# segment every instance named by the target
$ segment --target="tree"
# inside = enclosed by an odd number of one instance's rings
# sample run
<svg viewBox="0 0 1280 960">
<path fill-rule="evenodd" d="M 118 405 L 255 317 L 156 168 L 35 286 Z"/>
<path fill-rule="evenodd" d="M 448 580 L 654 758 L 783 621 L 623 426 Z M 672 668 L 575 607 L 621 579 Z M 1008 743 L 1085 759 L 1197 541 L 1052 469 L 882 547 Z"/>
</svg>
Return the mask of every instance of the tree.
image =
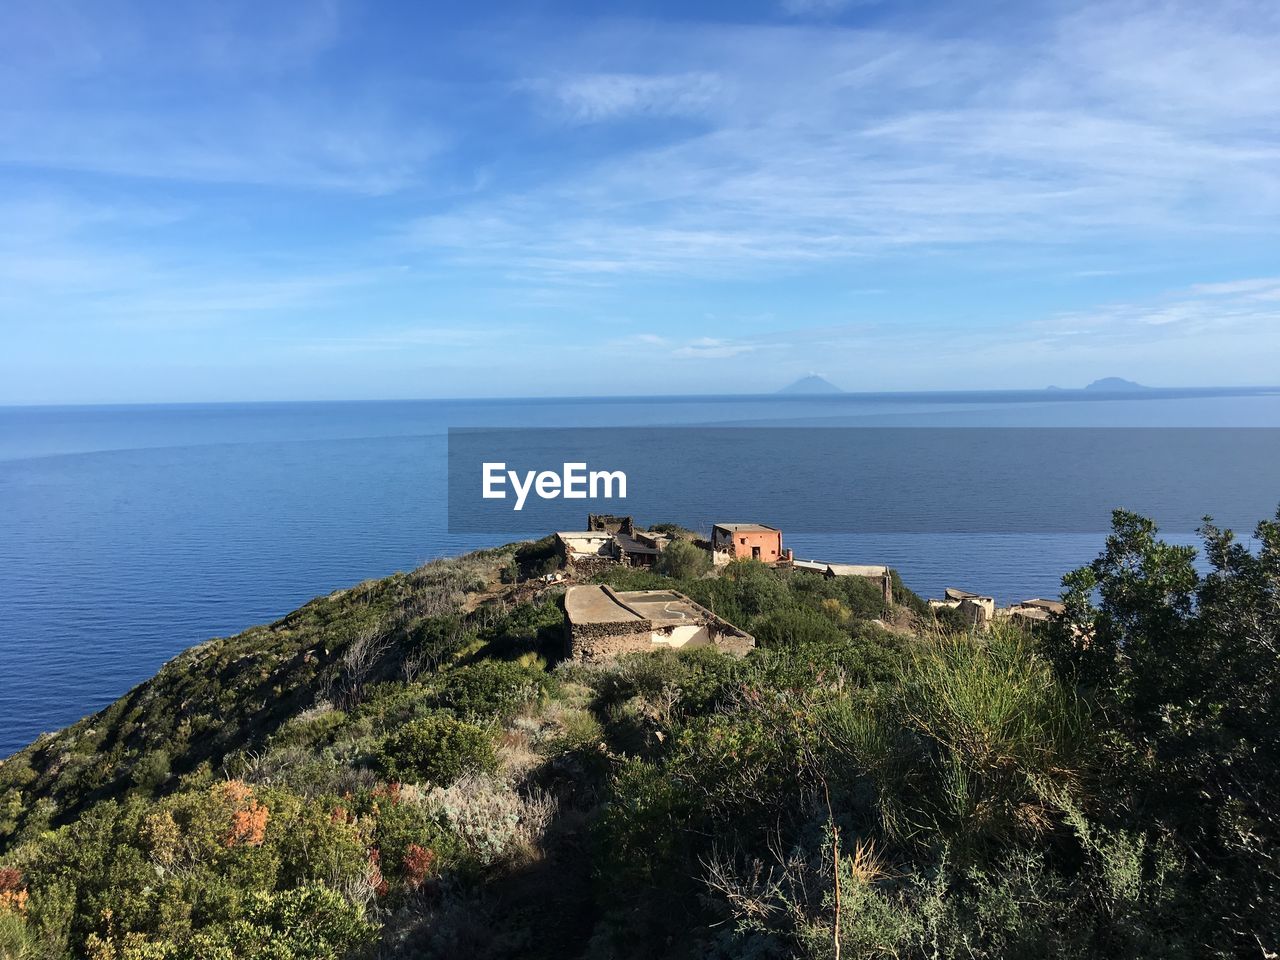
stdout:
<svg viewBox="0 0 1280 960">
<path fill-rule="evenodd" d="M 1195 549 L 1160 542 L 1154 522 L 1119 510 L 1103 552 L 1091 565 L 1065 576 L 1067 616 L 1052 638 L 1057 667 L 1100 707 L 1120 752 L 1110 800 L 1118 815 L 1153 832 L 1165 831 L 1186 852 L 1210 930 L 1204 935 L 1225 951 L 1254 952 L 1280 944 L 1280 869 L 1272 853 L 1280 846 L 1280 803 L 1274 787 L 1280 776 L 1280 515 L 1256 526 L 1257 552 L 1252 552 L 1207 518 L 1201 532 L 1211 571 L 1202 577 L 1194 567 Z"/>
</svg>

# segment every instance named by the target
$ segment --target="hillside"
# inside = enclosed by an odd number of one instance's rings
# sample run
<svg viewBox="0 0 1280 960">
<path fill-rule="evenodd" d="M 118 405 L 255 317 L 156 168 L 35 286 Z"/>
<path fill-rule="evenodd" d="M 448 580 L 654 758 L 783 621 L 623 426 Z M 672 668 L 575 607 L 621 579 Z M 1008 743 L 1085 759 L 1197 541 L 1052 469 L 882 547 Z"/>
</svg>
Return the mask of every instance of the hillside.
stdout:
<svg viewBox="0 0 1280 960">
<path fill-rule="evenodd" d="M 1206 547 L 1217 572 L 1201 578 L 1184 550 L 1162 546 L 1146 522 L 1122 514 L 1107 553 L 1072 576 L 1067 608 L 1093 639 L 1082 648 L 1064 625 L 1033 634 L 1002 626 L 985 635 L 947 632 L 899 582 L 889 611 L 873 583 L 735 563 L 717 577 L 685 579 L 618 567 L 599 576 L 620 589 L 675 588 L 755 636 L 759 648 L 741 660 L 709 650 L 634 654 L 606 664 L 563 663 L 562 586 L 528 579 L 545 561 L 545 544 L 514 546 L 436 563 L 315 600 L 280 621 L 190 649 L 109 708 L 35 744 L 0 765 L 0 956 L 56 958 L 620 957 L 1045 956 L 1227 956 L 1276 941 L 1275 799 L 1277 696 L 1276 639 L 1280 523 L 1260 526 L 1261 554 L 1242 554 L 1212 529 Z M 917 624 L 915 632 L 883 629 L 880 619 Z"/>
</svg>

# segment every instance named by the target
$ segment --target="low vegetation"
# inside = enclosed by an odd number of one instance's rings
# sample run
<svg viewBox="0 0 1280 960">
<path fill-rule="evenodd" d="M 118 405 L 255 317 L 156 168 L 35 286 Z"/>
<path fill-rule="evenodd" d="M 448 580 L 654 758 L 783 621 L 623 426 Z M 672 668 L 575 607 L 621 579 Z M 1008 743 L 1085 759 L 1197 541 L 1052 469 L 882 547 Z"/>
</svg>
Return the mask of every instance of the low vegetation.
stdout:
<svg viewBox="0 0 1280 960">
<path fill-rule="evenodd" d="M 442 957 L 654 958 L 1267 957 L 1280 946 L 1277 770 L 1280 742 L 1280 520 L 1260 524 L 1253 550 L 1207 525 L 1202 573 L 1191 550 L 1162 544 L 1148 521 L 1122 513 L 1101 557 L 1065 578 L 1067 617 L 1031 634 L 1005 624 L 980 635 L 937 623 L 901 583 L 888 609 L 877 584 L 778 571 L 742 561 L 711 577 L 697 558 L 672 555 L 659 572 L 616 568 L 601 577 L 621 588 L 673 587 L 758 637 L 758 650 L 739 660 L 709 650 L 631 655 L 608 665 L 564 662 L 558 587 L 544 583 L 546 543 L 482 552 L 320 598 L 279 622 L 191 649 L 107 710 L 34 744 L 0 765 L 0 957 L 103 960 Z"/>
</svg>

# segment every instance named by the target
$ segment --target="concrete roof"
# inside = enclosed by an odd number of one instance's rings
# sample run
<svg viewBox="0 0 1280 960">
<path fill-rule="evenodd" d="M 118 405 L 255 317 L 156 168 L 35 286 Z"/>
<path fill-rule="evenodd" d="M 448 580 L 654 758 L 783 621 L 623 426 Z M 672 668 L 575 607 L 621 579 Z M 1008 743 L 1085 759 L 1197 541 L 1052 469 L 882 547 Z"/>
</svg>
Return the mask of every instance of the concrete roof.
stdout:
<svg viewBox="0 0 1280 960">
<path fill-rule="evenodd" d="M 881 565 L 865 565 L 832 563 L 826 566 L 835 576 L 882 577 L 888 574 L 888 567 Z"/>
<path fill-rule="evenodd" d="M 576 585 L 567 590 L 565 596 L 565 608 L 571 624 L 612 623 L 644 620 L 661 623 L 704 620 L 710 614 L 681 593 L 667 590 L 616 591 L 605 585 Z"/>
<path fill-rule="evenodd" d="M 577 624 L 596 623 L 610 623 L 643 620 L 643 616 L 628 607 L 619 600 L 617 594 L 607 587 L 600 585 L 579 585 L 570 587 L 566 592 L 564 600 L 566 612 L 571 623 Z"/>
<path fill-rule="evenodd" d="M 1037 608 L 1056 613 L 1061 613 L 1065 612 L 1065 604 L 1060 601 L 1040 598 L 1035 598 L 1023 601 L 1017 606 Z"/>
<path fill-rule="evenodd" d="M 792 564 L 794 568 L 820 572 L 825 572 L 829 566 L 825 562 L 809 560 L 794 560 Z"/>
<path fill-rule="evenodd" d="M 666 622 L 702 619 L 706 612 L 684 595 L 674 591 L 662 590 L 650 590 L 648 591 L 628 591 L 617 595 L 630 609 L 655 622 Z"/>
<path fill-rule="evenodd" d="M 884 577 L 888 572 L 889 568 L 882 565 L 869 565 L 833 563 L 811 560 L 795 560 L 791 563 L 794 568 L 822 573 L 830 573 L 835 576 Z"/>
<path fill-rule="evenodd" d="M 614 536 L 616 540 L 624 552 L 631 554 L 652 555 L 656 555 L 661 552 L 661 548 L 646 544 L 633 537 L 620 533 Z"/>
<path fill-rule="evenodd" d="M 988 596 L 973 593 L 956 588 L 946 587 L 943 595 L 949 600 L 978 599 L 992 599 Z"/>
<path fill-rule="evenodd" d="M 778 532 L 776 529 L 769 526 L 752 523 L 715 523 L 714 527 L 734 532 Z"/>
</svg>

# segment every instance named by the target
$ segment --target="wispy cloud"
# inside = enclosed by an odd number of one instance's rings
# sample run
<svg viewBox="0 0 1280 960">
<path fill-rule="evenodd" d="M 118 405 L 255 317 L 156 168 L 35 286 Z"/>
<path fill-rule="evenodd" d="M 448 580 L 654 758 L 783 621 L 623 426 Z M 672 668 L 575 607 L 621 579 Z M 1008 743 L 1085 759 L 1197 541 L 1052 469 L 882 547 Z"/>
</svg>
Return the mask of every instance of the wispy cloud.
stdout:
<svg viewBox="0 0 1280 960">
<path fill-rule="evenodd" d="M 420 117 L 406 125 L 405 108 L 394 93 L 359 82 L 331 86 L 297 81 L 341 37 L 338 3 L 224 4 L 176 3 L 156 12 L 124 0 L 118 5 L 17 4 L 0 10 L 0 163 L 19 168 L 72 171 L 137 178 L 334 190 L 376 195 L 400 189 L 420 179 L 427 164 L 445 145 L 443 133 Z"/>
<path fill-rule="evenodd" d="M 828 16 L 845 10 L 852 7 L 863 6 L 877 1 L 875 0 L 781 0 L 780 7 L 785 13 L 795 16 Z"/>
<path fill-rule="evenodd" d="M 1155 335 L 1165 342 L 1233 334 L 1270 335 L 1280 328 L 1280 277 L 1196 284 L 1144 301 L 1106 304 L 1089 310 L 1064 313 L 1031 326 L 1038 334 L 1053 341 L 1085 340 L 1098 345 L 1121 342 L 1145 342 Z"/>
<path fill-rule="evenodd" d="M 935 39 L 926 33 L 836 28 L 677 26 L 639 31 L 630 43 L 633 56 L 661 68 L 655 75 L 571 73 L 575 56 L 589 62 L 591 46 L 568 42 L 545 52 L 558 71 L 532 88 L 580 122 L 650 113 L 697 113 L 700 123 L 566 169 L 563 177 L 504 192 L 500 185 L 470 206 L 417 218 L 411 231 L 421 245 L 468 260 L 581 277 L 660 273 L 718 276 L 809 266 L 906 251 L 1027 243 L 1050 246 L 1105 238 L 1269 230 L 1280 210 L 1280 143 L 1273 126 L 1280 95 L 1280 62 L 1266 55 L 1280 40 L 1280 23 L 1189 6 L 1132 5 L 1096 7 L 1038 24 L 1015 44 L 997 45 L 985 38 Z M 1194 55 L 1169 42 L 1179 26 L 1197 39 Z M 618 38 L 606 31 L 593 39 L 606 48 Z"/>
<path fill-rule="evenodd" d="M 0 6 L 0 314 L 15 369 L 77 349 L 131 364 L 140 353 L 199 363 L 210 349 L 240 364 L 270 343 L 278 362 L 391 369 L 406 351 L 419 363 L 483 365 L 484 337 L 520 347 L 497 352 L 502 377 L 529 383 L 597 355 L 647 362 L 663 388 L 692 385 L 703 364 L 746 370 L 765 355 L 780 380 L 821 365 L 847 385 L 999 384 L 1015 369 L 1032 382 L 1070 382 L 1061 365 L 1080 371 L 1121 358 L 1164 363 L 1168 382 L 1206 356 L 1256 370 L 1276 350 L 1280 286 L 1265 263 L 1280 217 L 1280 8 L 1260 0 L 1213 4 L 1168 0 L 912 8 L 853 0 L 784 0 L 735 16 L 616 19 L 608 13 L 497 17 L 406 6 L 402 20 L 372 15 L 355 0 L 282 0 L 278 3 L 115 0 L 99 4 L 29 3 Z M 439 390 L 472 388 L 463 373 Z"/>
<path fill-rule="evenodd" d="M 498 338 L 509 337 L 518 331 L 511 327 L 484 327 L 469 325 L 465 326 L 421 326 L 378 333 L 374 332 L 351 336 L 332 336 L 286 341 L 304 352 L 334 354 L 388 352 L 399 352 L 415 348 L 471 348 L 491 345 Z"/>
<path fill-rule="evenodd" d="M 600 73 L 569 76 L 553 80 L 531 81 L 529 88 L 547 97 L 572 121 L 587 123 L 638 115 L 654 117 L 697 115 L 705 113 L 724 92 L 722 80 L 713 73 L 690 72 L 676 75 L 659 75 Z"/>
<path fill-rule="evenodd" d="M 671 355 L 677 359 L 699 360 L 714 359 L 724 359 L 755 351 L 756 345 L 748 343 L 730 341 L 708 337 L 697 339 L 674 350 Z"/>
</svg>

